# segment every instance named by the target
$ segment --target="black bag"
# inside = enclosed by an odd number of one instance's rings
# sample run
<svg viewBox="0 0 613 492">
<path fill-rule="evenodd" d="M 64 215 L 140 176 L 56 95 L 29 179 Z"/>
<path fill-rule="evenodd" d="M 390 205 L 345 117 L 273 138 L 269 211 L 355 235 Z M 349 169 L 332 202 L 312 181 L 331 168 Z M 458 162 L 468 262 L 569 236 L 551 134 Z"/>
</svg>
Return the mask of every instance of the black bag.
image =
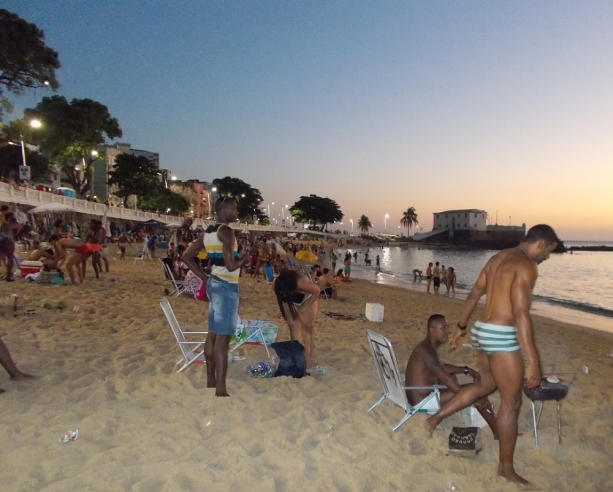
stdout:
<svg viewBox="0 0 613 492">
<path fill-rule="evenodd" d="M 479 436 L 479 427 L 452 427 L 452 430 L 449 436 L 449 454 L 464 456 L 475 456 L 480 451 L 482 447 Z"/>
<path fill-rule="evenodd" d="M 306 374 L 306 363 L 304 346 L 299 342 L 295 340 L 290 341 L 271 343 L 271 346 L 275 351 L 280 360 L 278 367 L 273 377 L 282 376 L 291 376 L 294 378 L 303 378 Z"/>
</svg>

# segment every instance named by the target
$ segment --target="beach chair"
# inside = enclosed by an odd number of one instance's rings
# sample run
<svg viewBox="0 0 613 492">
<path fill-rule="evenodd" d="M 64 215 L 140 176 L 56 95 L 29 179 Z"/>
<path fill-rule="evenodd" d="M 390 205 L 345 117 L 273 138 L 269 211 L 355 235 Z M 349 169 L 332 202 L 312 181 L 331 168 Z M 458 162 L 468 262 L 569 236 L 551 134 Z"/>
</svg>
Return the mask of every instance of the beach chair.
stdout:
<svg viewBox="0 0 613 492">
<path fill-rule="evenodd" d="M 160 258 L 160 262 L 164 270 L 166 277 L 168 283 L 169 281 L 173 289 L 167 294 L 172 297 L 177 297 L 183 293 L 184 289 L 184 281 L 175 279 L 169 266 L 169 265 L 164 262 Z"/>
<path fill-rule="evenodd" d="M 266 351 L 268 359 L 270 356 L 268 346 L 275 342 L 278 330 L 277 326 L 262 320 L 239 320 L 235 334 L 232 338 L 233 345 L 229 352 L 231 353 L 244 344 L 256 344 L 263 345 Z"/>
<path fill-rule="evenodd" d="M 137 246 L 136 247 L 137 254 L 134 260 L 134 264 L 138 261 L 142 261 L 149 260 L 149 253 L 147 247 L 147 241 L 143 242 L 143 246 L 142 250 L 139 250 Z"/>
<path fill-rule="evenodd" d="M 203 347 L 206 339 L 195 341 L 187 341 L 184 335 L 207 335 L 208 332 L 188 332 L 182 330 L 167 297 L 163 297 L 160 302 L 161 308 L 172 330 L 183 357 L 178 361 L 176 365 L 183 364 L 176 372 L 181 372 L 192 364 L 205 364 L 204 351 Z"/>
<path fill-rule="evenodd" d="M 369 408 L 369 412 L 379 405 L 388 398 L 407 413 L 393 429 L 394 432 L 416 413 L 434 414 L 440 407 L 440 395 L 439 390 L 447 387 L 442 385 L 424 386 L 405 386 L 404 381 L 399 371 L 394 351 L 390 342 L 387 338 L 371 330 L 367 330 L 367 339 L 374 361 L 375 365 L 383 390 L 383 394 L 380 399 Z M 406 394 L 406 389 L 428 389 L 432 392 L 415 406 L 409 404 Z"/>
</svg>

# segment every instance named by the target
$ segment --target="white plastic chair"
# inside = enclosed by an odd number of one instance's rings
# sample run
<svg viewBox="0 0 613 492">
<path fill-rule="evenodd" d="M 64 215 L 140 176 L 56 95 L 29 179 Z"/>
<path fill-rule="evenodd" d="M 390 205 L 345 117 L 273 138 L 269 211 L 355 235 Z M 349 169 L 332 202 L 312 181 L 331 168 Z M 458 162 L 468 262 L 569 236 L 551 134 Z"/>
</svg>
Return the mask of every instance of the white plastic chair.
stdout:
<svg viewBox="0 0 613 492">
<path fill-rule="evenodd" d="M 147 241 L 143 242 L 143 249 L 139 251 L 137 246 L 136 248 L 137 252 L 136 258 L 135 256 L 134 263 L 138 262 L 136 261 L 141 261 L 149 260 L 149 254 L 147 246 Z"/>
<path fill-rule="evenodd" d="M 183 363 L 177 372 L 181 372 L 192 364 L 205 364 L 204 351 L 203 347 L 206 339 L 195 341 L 187 341 L 184 335 L 207 335 L 208 332 L 200 332 L 202 331 L 193 332 L 183 331 L 180 326 L 167 297 L 163 297 L 160 302 L 161 309 L 164 313 L 176 339 L 179 348 L 183 357 L 178 361 L 176 365 Z"/>
<path fill-rule="evenodd" d="M 391 344 L 387 338 L 371 330 L 367 330 L 367 338 L 384 393 L 379 400 L 368 409 L 369 413 L 386 399 L 388 399 L 405 410 L 406 414 L 393 429 L 394 432 L 399 428 L 409 419 L 418 412 L 430 414 L 434 414 L 440 407 L 440 389 L 447 389 L 444 385 L 422 386 L 405 386 L 404 379 L 400 375 L 394 351 Z M 432 392 L 415 406 L 409 404 L 406 394 L 407 389 L 428 389 Z M 431 404 L 433 399 L 437 402 L 435 411 Z"/>
</svg>

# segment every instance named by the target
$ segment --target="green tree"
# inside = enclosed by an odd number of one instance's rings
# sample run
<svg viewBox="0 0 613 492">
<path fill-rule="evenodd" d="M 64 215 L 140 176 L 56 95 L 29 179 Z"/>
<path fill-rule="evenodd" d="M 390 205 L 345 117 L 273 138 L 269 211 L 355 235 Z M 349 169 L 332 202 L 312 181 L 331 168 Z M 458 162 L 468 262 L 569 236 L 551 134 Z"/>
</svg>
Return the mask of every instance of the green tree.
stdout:
<svg viewBox="0 0 613 492">
<path fill-rule="evenodd" d="M 183 196 L 166 188 L 160 184 L 150 193 L 144 196 L 138 196 L 138 207 L 143 210 L 150 210 L 154 211 L 158 210 L 162 213 L 177 214 L 185 213 L 188 211 L 190 204 L 188 200 Z"/>
<path fill-rule="evenodd" d="M 408 228 L 408 233 L 407 237 L 410 237 L 410 230 L 411 226 L 419 224 L 417 215 L 416 211 L 414 207 L 409 207 L 405 212 L 404 210 L 403 215 L 400 221 L 401 225 L 402 225 Z"/>
<path fill-rule="evenodd" d="M 246 222 L 250 222 L 255 214 L 259 219 L 263 219 L 265 215 L 260 209 L 262 198 L 261 192 L 247 183 L 237 178 L 227 177 L 214 179 L 212 183 L 217 189 L 218 196 L 225 196 L 233 198 L 236 201 L 239 214 L 239 220 Z"/>
<path fill-rule="evenodd" d="M 316 228 L 320 225 L 320 230 L 323 231 L 328 223 L 340 222 L 344 216 L 337 203 L 333 200 L 327 197 L 322 197 L 312 194 L 308 196 L 303 196 L 289 208 L 290 214 L 294 217 L 296 221 L 309 224 L 311 227 Z"/>
<path fill-rule="evenodd" d="M 373 226 L 371 222 L 367 216 L 363 215 L 358 219 L 357 226 L 363 233 L 367 233 L 369 229 Z"/>
<path fill-rule="evenodd" d="M 90 99 L 74 99 L 69 102 L 62 96 L 45 97 L 34 109 L 25 109 L 26 118 L 37 118 L 44 124 L 37 132 L 40 137 L 41 151 L 49 156 L 51 160 L 56 162 L 67 176 L 69 182 L 80 196 L 84 196 L 91 190 L 92 176 L 93 170 L 92 165 L 91 152 L 108 139 L 114 139 L 122 136 L 122 131 L 116 118 L 112 117 L 106 106 Z M 80 167 L 84 167 L 82 174 Z"/>
<path fill-rule="evenodd" d="M 58 89 L 59 85 L 54 72 L 61 67 L 57 52 L 47 46 L 44 41 L 44 32 L 38 28 L 35 24 L 29 23 L 17 15 L 4 9 L 0 9 L 0 121 L 4 111 L 11 112 L 13 107 L 4 94 L 4 90 L 16 95 L 20 95 L 30 88 L 48 87 L 54 91 Z"/>
<path fill-rule="evenodd" d="M 115 165 L 113 170 L 109 174 L 108 184 L 118 186 L 114 194 L 124 199 L 124 207 L 127 203 L 127 198 L 131 195 L 136 195 L 145 200 L 155 197 L 161 184 L 159 180 L 158 169 L 152 161 L 143 156 L 136 156 L 129 154 L 119 154 L 115 159 Z"/>
</svg>

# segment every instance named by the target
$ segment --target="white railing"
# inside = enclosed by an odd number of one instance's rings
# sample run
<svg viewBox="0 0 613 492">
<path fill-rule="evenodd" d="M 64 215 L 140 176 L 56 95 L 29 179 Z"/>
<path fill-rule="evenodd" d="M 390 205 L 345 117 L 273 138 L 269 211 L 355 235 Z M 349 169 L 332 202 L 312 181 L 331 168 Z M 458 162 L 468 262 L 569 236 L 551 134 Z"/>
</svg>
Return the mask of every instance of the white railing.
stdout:
<svg viewBox="0 0 613 492">
<path fill-rule="evenodd" d="M 102 204 L 37 190 L 25 187 L 17 188 L 10 184 L 0 182 L 0 202 L 15 203 L 25 205 L 38 206 L 50 203 L 59 203 L 69 206 L 76 212 L 99 216 L 103 216 L 105 208 L 107 208 L 107 217 L 111 218 L 138 221 L 157 220 L 172 226 L 180 226 L 185 221 L 184 217 L 174 216 L 136 210 L 123 207 L 107 206 Z M 251 231 L 274 232 L 289 232 L 336 236 L 335 234 L 292 227 L 283 227 L 277 226 L 237 223 L 231 224 L 232 228 L 241 230 L 246 228 Z M 204 228 L 214 222 L 208 220 L 196 219 L 195 224 Z"/>
</svg>

